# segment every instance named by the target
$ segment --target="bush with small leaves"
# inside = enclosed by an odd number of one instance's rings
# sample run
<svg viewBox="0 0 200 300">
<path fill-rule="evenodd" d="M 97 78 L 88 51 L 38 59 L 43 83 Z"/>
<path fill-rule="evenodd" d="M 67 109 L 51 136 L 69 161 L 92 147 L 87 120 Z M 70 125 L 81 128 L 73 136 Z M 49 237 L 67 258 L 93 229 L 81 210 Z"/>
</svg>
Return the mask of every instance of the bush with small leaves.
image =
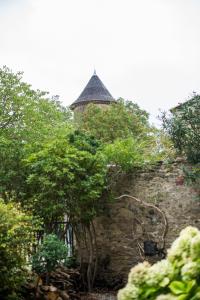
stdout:
<svg viewBox="0 0 200 300">
<path fill-rule="evenodd" d="M 172 114 L 168 115 L 165 113 L 162 114 L 163 126 L 164 130 L 168 133 L 173 142 L 175 147 L 179 152 L 187 157 L 188 161 L 195 164 L 200 162 L 200 153 L 199 149 L 200 141 L 200 95 L 194 94 L 192 98 L 188 101 L 180 105 L 172 110 Z"/>
<path fill-rule="evenodd" d="M 0 198 L 0 299 L 18 299 L 17 295 L 19 292 L 22 284 L 25 283 L 27 258 L 30 253 L 31 248 L 34 240 L 34 221 L 32 217 L 26 215 L 18 208 L 17 208 L 12 204 L 5 204 Z"/>
<path fill-rule="evenodd" d="M 53 234 L 48 234 L 44 239 L 42 243 L 39 247 L 38 250 L 32 259 L 32 267 L 35 272 L 40 275 L 44 273 L 46 274 L 46 280 L 48 284 L 48 276 L 51 271 L 56 270 L 54 269 L 67 260 L 67 258 L 68 250 L 66 246 L 63 241 L 59 240 L 57 236 Z"/>
</svg>

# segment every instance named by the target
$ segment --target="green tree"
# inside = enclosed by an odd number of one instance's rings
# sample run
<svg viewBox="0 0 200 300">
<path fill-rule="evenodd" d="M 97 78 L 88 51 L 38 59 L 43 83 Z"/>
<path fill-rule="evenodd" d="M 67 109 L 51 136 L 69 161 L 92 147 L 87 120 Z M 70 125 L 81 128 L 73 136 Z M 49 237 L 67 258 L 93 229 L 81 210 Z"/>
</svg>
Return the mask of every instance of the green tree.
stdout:
<svg viewBox="0 0 200 300">
<path fill-rule="evenodd" d="M 9 199 L 15 196 L 19 201 L 21 198 L 21 194 L 23 191 L 24 180 L 26 176 L 22 163 L 23 158 L 34 149 L 38 149 L 38 147 L 42 141 L 53 139 L 59 133 L 66 130 L 64 128 L 69 127 L 70 119 L 70 112 L 64 108 L 56 98 L 49 99 L 47 93 L 37 90 L 33 90 L 30 85 L 22 81 L 22 73 L 20 72 L 15 74 L 8 67 L 3 67 L 0 71 L 0 162 L 0 195 L 5 199 Z"/>
<path fill-rule="evenodd" d="M 90 135 L 103 142 L 108 143 L 112 142 L 117 139 L 124 139 L 130 137 L 143 137 L 149 132 L 150 128 L 148 121 L 148 113 L 145 111 L 140 109 L 138 105 L 130 101 L 126 101 L 122 99 L 118 99 L 117 103 L 112 104 L 108 107 L 105 108 L 99 107 L 94 104 L 88 105 L 86 109 L 77 120 L 77 124 L 78 129 L 82 130 Z"/>
<path fill-rule="evenodd" d="M 162 114 L 163 125 L 164 129 L 167 133 L 171 139 L 177 152 L 178 153 L 185 156 L 190 164 L 190 166 L 186 166 L 183 168 L 185 175 L 186 182 L 192 186 L 196 193 L 199 200 L 200 196 L 200 190 L 199 186 L 200 182 L 200 95 L 194 94 L 192 98 L 186 102 L 171 110 L 171 115 L 168 115 L 165 113 Z"/>
<path fill-rule="evenodd" d="M 22 81 L 23 72 L 13 73 L 8 67 L 3 67 L 0 71 L 0 123 L 1 135 L 3 134 L 16 140 L 22 139 L 24 143 L 29 142 L 33 142 L 44 139 L 44 137 L 52 135 L 55 130 L 58 126 L 63 126 L 70 116 L 70 112 L 62 106 L 55 96 L 50 99 L 47 92 L 43 92 L 39 90 L 33 90 L 30 85 Z"/>
<path fill-rule="evenodd" d="M 77 146 L 77 141 L 71 141 L 71 135 L 64 138 L 60 138 L 43 145 L 41 150 L 32 154 L 25 160 L 25 164 L 28 170 L 27 182 L 28 188 L 24 203 L 43 219 L 46 224 L 51 227 L 52 222 L 61 219 L 65 213 L 69 216 L 72 223 L 80 222 L 87 223 L 96 215 L 96 208 L 98 205 L 98 199 L 101 195 L 105 183 L 106 167 L 103 157 L 100 152 L 94 153 L 84 149 L 92 146 L 86 146 L 85 140 L 83 140 L 83 146 L 80 145 L 80 136 Z"/>
<path fill-rule="evenodd" d="M 105 145 L 103 152 L 106 158 L 108 164 L 115 165 L 121 168 L 122 171 L 129 172 L 135 169 L 147 168 L 151 164 L 155 163 L 162 156 L 156 151 L 154 141 L 147 140 L 142 141 L 132 138 L 128 138 L 126 139 L 118 139 L 113 142 L 115 143 Z"/>
<path fill-rule="evenodd" d="M 63 220 L 64 215 L 68 216 L 69 221 L 72 225 L 75 233 L 80 256 L 83 257 L 84 248 L 88 253 L 87 284 L 89 289 L 91 289 L 96 273 L 97 259 L 96 250 L 97 252 L 96 236 L 93 224 L 93 220 L 101 210 L 101 203 L 100 198 L 104 189 L 105 189 L 107 169 L 104 158 L 100 151 L 97 151 L 98 146 L 94 139 L 90 139 L 86 136 L 75 132 L 65 137 L 57 139 L 49 143 L 43 145 L 41 150 L 30 155 L 25 161 L 26 166 L 29 170 L 27 179 L 28 189 L 24 201 L 25 206 L 32 210 L 34 214 L 39 215 L 45 224 L 46 232 L 52 232 L 53 221 Z M 82 241 L 84 240 L 87 247 L 83 246 Z"/>
<path fill-rule="evenodd" d="M 186 155 L 189 162 L 196 163 L 200 162 L 200 95 L 194 95 L 191 99 L 172 110 L 172 114 L 168 116 L 164 112 L 162 116 L 163 122 L 163 126 L 164 128 L 171 138 L 173 142 L 176 149 L 181 153 Z"/>
<path fill-rule="evenodd" d="M 35 227 L 33 218 L 25 214 L 20 210 L 11 204 L 6 204 L 0 199 L 0 298 L 5 300 L 10 299 L 18 299 L 17 294 L 20 290 L 21 285 L 25 282 L 26 271 L 25 268 L 27 262 L 27 258 L 30 253 L 33 241 L 34 241 L 34 232 L 37 227 Z"/>
</svg>

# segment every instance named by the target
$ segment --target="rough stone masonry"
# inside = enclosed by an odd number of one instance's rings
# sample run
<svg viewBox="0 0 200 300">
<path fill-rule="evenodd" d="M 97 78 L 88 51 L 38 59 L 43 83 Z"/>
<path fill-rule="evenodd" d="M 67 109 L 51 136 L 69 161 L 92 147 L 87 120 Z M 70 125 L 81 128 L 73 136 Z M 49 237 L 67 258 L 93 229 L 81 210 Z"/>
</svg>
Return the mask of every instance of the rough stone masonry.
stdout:
<svg viewBox="0 0 200 300">
<path fill-rule="evenodd" d="M 200 228 L 200 204 L 196 198 L 196 194 L 192 187 L 187 185 L 184 181 L 183 165 L 185 164 L 181 159 L 177 159 L 176 161 L 170 164 L 165 164 L 161 163 L 150 170 L 122 176 L 118 181 L 114 192 L 116 197 L 124 194 L 133 196 L 155 206 L 155 208 L 146 206 L 128 197 L 123 197 L 107 205 L 103 216 L 96 219 L 95 224 L 96 229 L 99 254 L 99 267 L 97 279 L 104 284 L 112 286 L 124 283 L 131 268 L 139 262 L 146 260 L 153 262 L 162 258 L 163 254 L 162 248 L 163 244 L 162 238 L 164 230 L 167 229 L 165 237 L 165 252 L 184 227 L 192 225 Z M 160 253 L 150 256 L 145 255 L 144 250 L 144 242 L 155 244 Z M 167 228 L 165 226 L 162 214 L 156 208 L 164 212 L 168 223 Z"/>
</svg>

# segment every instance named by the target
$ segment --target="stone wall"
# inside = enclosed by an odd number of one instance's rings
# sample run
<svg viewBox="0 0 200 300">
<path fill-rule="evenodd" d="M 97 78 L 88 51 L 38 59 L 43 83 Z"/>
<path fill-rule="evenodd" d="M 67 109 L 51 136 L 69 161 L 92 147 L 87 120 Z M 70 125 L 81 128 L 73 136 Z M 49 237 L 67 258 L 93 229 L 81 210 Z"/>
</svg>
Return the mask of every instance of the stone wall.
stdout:
<svg viewBox="0 0 200 300">
<path fill-rule="evenodd" d="M 143 205 L 128 197 L 124 197 L 114 201 L 105 207 L 104 216 L 97 218 L 95 223 L 100 257 L 98 275 L 98 280 L 106 283 L 117 281 L 112 284 L 117 284 L 120 280 L 125 281 L 131 267 L 145 259 L 152 262 L 162 258 L 157 254 L 153 256 L 145 256 L 143 252 L 144 248 L 143 243 L 150 240 L 156 242 L 159 248 L 163 247 L 162 235 L 165 229 L 163 216 L 156 208 Z M 200 203 L 197 201 L 195 191 L 189 186 L 184 183 L 184 178 L 182 169 L 184 163 L 178 159 L 176 162 L 167 165 L 161 164 L 151 170 L 144 172 L 139 172 L 129 175 L 123 176 L 119 179 L 114 192 L 116 197 L 124 194 L 131 195 L 156 206 L 164 212 L 167 218 L 168 226 L 165 241 L 165 249 L 169 248 L 174 239 L 178 236 L 180 230 L 189 225 L 200 227 Z"/>
</svg>

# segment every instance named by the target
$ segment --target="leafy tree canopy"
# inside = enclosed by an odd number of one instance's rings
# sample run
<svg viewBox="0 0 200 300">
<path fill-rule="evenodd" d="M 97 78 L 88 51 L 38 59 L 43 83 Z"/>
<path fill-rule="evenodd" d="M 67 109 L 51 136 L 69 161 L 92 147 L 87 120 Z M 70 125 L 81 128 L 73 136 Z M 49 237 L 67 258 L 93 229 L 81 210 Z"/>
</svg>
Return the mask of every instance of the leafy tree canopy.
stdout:
<svg viewBox="0 0 200 300">
<path fill-rule="evenodd" d="M 133 138 L 129 138 L 125 139 L 120 139 L 116 140 L 111 144 L 107 144 L 104 148 L 103 152 L 105 155 L 108 164 L 120 166 L 122 170 L 126 172 L 133 171 L 134 169 L 138 169 L 145 168 L 152 164 L 156 162 L 161 155 L 156 151 L 154 141 L 152 140 L 139 141 Z"/>
<path fill-rule="evenodd" d="M 155 128 L 149 124 L 148 118 L 149 116 L 147 112 L 139 108 L 137 104 L 130 101 L 126 101 L 121 98 L 116 103 L 112 104 L 105 108 L 92 104 L 88 105 L 82 114 L 77 116 L 75 127 L 76 125 L 79 130 L 86 133 L 86 135 L 94 136 L 101 144 L 100 148 L 103 152 L 106 158 L 107 164 L 114 164 L 120 166 L 123 171 L 129 171 L 139 167 L 144 167 L 159 160 L 167 159 L 174 154 L 173 152 L 173 148 L 165 134 L 162 131 Z"/>
<path fill-rule="evenodd" d="M 33 90 L 30 85 L 22 81 L 22 73 L 20 72 L 15 74 L 8 67 L 3 67 L 0 71 L 0 162 L 0 194 L 5 200 L 14 196 L 19 199 L 21 187 L 24 180 L 24 171 L 23 166 L 21 163 L 23 158 L 34 149 L 38 149 L 38 145 L 43 141 L 52 139 L 59 134 L 66 131 L 69 126 L 70 120 L 70 114 L 68 110 L 64 108 L 56 98 L 49 99 L 47 93 L 37 90 Z"/>
<path fill-rule="evenodd" d="M 126 101 L 120 98 L 116 103 L 112 104 L 108 107 L 104 108 L 96 106 L 95 104 L 91 104 L 86 107 L 86 109 L 81 116 L 77 118 L 77 127 L 90 135 L 95 137 L 96 139 L 106 143 L 112 142 L 117 139 L 123 139 L 131 136 L 134 137 L 141 137 L 145 135 L 150 128 L 148 121 L 148 113 L 145 111 L 140 109 L 138 105 L 130 101 Z"/>
<path fill-rule="evenodd" d="M 35 214 L 39 214 L 48 225 L 53 221 L 58 220 L 66 213 L 69 217 L 72 223 L 89 223 L 97 213 L 99 203 L 98 200 L 105 186 L 106 167 L 104 158 L 100 152 L 92 153 L 90 150 L 92 146 L 88 142 L 88 138 L 81 135 L 78 138 L 78 144 L 76 144 L 77 141 L 72 142 L 72 135 L 62 139 L 60 138 L 43 145 L 41 150 L 30 155 L 25 161 L 26 166 L 29 170 L 27 179 L 28 189 L 26 202 Z"/>
<path fill-rule="evenodd" d="M 200 162 L 200 95 L 194 95 L 190 100 L 180 105 L 172 111 L 171 115 L 167 116 L 164 112 L 162 116 L 163 122 L 163 126 L 164 128 L 171 138 L 173 142 L 175 147 L 180 153 L 185 154 L 188 160 L 193 163 L 197 163 Z"/>
<path fill-rule="evenodd" d="M 71 131 L 68 138 L 69 143 L 81 151 L 87 151 L 93 154 L 97 154 L 95 153 L 100 149 L 101 143 L 99 142 L 93 137 L 89 135 L 86 135 L 83 131 L 79 131 L 75 130 L 76 131 Z"/>
<path fill-rule="evenodd" d="M 47 136 L 51 136 L 55 129 L 55 128 L 63 126 L 67 120 L 69 120 L 70 115 L 69 111 L 65 109 L 55 97 L 51 99 L 47 97 L 48 93 L 37 90 L 33 90 L 30 85 L 22 81 L 22 77 L 23 73 L 19 72 L 15 74 L 9 69 L 7 67 L 3 67 L 0 71 L 0 124 L 1 134 L 11 137 L 16 140 L 20 139 L 24 142 L 32 142 L 40 140 Z"/>
</svg>

